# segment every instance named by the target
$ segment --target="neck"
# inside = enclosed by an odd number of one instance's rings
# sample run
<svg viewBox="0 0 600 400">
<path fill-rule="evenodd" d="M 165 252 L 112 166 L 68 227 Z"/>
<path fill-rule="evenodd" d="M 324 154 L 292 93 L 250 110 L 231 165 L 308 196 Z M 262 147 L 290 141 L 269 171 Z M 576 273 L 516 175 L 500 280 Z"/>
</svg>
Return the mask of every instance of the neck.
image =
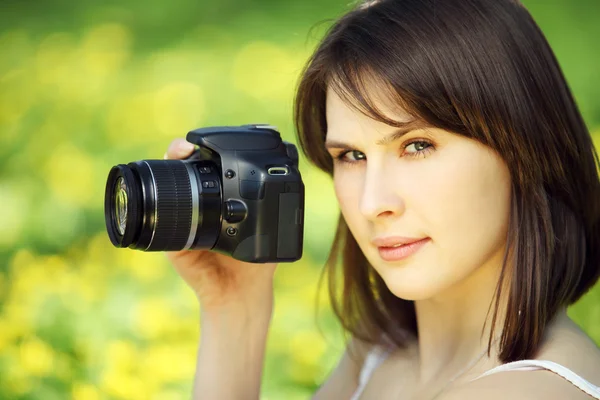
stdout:
<svg viewBox="0 0 600 400">
<path fill-rule="evenodd" d="M 495 303 L 495 289 L 500 277 L 502 254 L 498 262 L 498 256 L 472 273 L 469 277 L 432 298 L 414 301 L 419 335 L 418 338 L 419 382 L 424 385 L 442 383 L 452 377 L 468 365 L 487 349 Z M 491 347 L 490 358 L 485 355 L 470 369 L 474 370 L 479 365 L 497 361 L 497 343 Z M 500 334 L 503 324 L 504 314 L 502 301 L 492 340 Z M 507 294 L 503 290 L 502 297 Z"/>
</svg>

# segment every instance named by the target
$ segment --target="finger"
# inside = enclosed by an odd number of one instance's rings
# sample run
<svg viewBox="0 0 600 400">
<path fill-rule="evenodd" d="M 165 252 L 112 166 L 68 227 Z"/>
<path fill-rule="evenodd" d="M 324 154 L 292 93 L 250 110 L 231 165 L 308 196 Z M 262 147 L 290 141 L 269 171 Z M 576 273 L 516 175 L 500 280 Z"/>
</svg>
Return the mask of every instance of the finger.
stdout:
<svg viewBox="0 0 600 400">
<path fill-rule="evenodd" d="M 194 145 L 188 142 L 182 138 L 177 138 L 172 141 L 169 146 L 164 156 L 164 159 L 180 159 L 188 157 L 192 153 L 194 149 Z"/>
</svg>

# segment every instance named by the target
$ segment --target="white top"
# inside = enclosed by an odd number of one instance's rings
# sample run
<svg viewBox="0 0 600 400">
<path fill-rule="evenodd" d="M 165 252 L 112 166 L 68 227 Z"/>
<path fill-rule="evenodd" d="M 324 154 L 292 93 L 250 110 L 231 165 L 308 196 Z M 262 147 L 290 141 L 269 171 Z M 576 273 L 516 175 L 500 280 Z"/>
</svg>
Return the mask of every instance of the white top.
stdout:
<svg viewBox="0 0 600 400">
<path fill-rule="evenodd" d="M 521 360 L 501 365 L 487 371 L 471 381 L 496 373 L 506 371 L 549 370 L 559 375 L 595 399 L 600 399 L 600 386 L 596 386 L 562 365 L 556 363 L 548 360 Z M 359 376 L 359 386 L 353 395 L 350 400 L 358 400 L 365 388 L 373 372 L 387 357 L 391 351 L 391 347 L 387 346 L 374 346 L 369 352 L 366 357 Z"/>
</svg>

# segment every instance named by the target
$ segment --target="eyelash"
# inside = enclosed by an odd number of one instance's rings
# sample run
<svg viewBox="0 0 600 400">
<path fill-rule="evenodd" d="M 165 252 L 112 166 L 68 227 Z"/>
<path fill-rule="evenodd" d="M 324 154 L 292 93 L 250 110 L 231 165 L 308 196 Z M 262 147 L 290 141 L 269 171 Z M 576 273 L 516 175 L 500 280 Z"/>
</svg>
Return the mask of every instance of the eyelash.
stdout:
<svg viewBox="0 0 600 400">
<path fill-rule="evenodd" d="M 427 144 L 427 147 L 425 149 L 411 153 L 407 153 L 408 157 L 419 158 L 424 158 L 428 156 L 430 152 L 436 147 L 430 141 L 421 139 L 417 139 L 409 142 L 402 146 L 404 151 L 409 145 L 415 144 Z M 353 161 L 349 161 L 343 157 L 347 154 L 358 150 L 345 150 L 336 155 L 334 159 L 338 162 L 351 165 L 363 160 Z"/>
</svg>

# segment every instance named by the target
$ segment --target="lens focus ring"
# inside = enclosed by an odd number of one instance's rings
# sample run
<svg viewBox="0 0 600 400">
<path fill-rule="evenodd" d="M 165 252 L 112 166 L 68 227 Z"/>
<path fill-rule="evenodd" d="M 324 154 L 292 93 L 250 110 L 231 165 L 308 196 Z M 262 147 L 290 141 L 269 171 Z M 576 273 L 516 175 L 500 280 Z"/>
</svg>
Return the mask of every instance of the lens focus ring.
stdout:
<svg viewBox="0 0 600 400">
<path fill-rule="evenodd" d="M 176 160 L 169 161 L 159 160 L 148 160 L 144 161 L 148 166 L 153 177 L 156 200 L 154 214 L 154 232 L 147 250 L 156 251 L 162 251 L 181 250 L 185 246 L 190 234 L 192 219 L 192 194 L 189 174 L 183 162 Z"/>
</svg>

